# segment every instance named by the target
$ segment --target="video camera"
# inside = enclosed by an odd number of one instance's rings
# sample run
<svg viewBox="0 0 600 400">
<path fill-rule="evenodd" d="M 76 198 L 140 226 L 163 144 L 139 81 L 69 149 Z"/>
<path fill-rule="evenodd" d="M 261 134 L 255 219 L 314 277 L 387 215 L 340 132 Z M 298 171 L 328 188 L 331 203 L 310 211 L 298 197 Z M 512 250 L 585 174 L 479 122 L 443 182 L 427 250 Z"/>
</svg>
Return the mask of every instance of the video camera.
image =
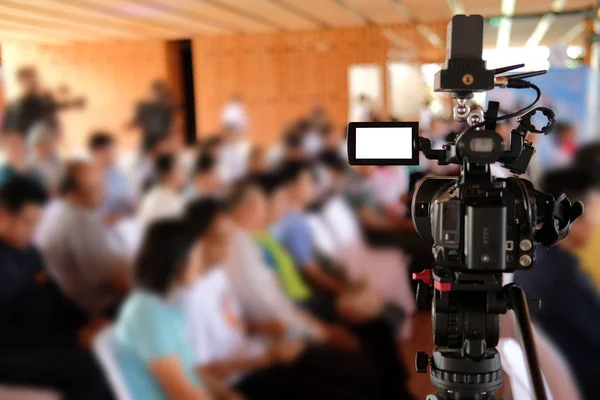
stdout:
<svg viewBox="0 0 600 400">
<path fill-rule="evenodd" d="M 544 107 L 533 108 L 541 96 L 540 88 L 525 79 L 546 73 L 542 71 L 502 75 L 525 65 L 521 64 L 489 71 L 483 58 L 483 16 L 455 15 L 448 26 L 447 59 L 443 69 L 435 75 L 435 92 L 449 92 L 456 102 L 453 109 L 453 119 L 467 123 L 470 127 L 440 149 L 433 149 L 430 139 L 419 137 L 418 123 L 374 122 L 349 123 L 347 144 L 350 165 L 419 165 L 419 152 L 440 165 L 457 164 L 461 170 L 459 177 L 426 177 L 417 186 L 412 199 L 412 216 L 414 225 L 420 237 L 431 243 L 436 265 L 412 276 L 418 281 L 417 302 L 420 308 L 431 309 L 435 349 L 432 357 L 422 351 L 417 354 L 416 370 L 424 373 L 430 365 L 430 378 L 438 392 L 427 399 L 492 399 L 502 384 L 500 357 L 495 348 L 499 339 L 499 316 L 511 309 L 515 312 L 520 328 L 531 377 L 537 400 L 546 399 L 545 391 L 535 351 L 529 317 L 529 308 L 539 308 L 539 302 L 527 300 L 522 289 L 512 284 L 503 286 L 502 273 L 534 267 L 535 261 L 535 248 L 538 243 L 548 247 L 565 237 L 572 222 L 583 213 L 583 205 L 579 202 L 571 203 L 565 195 L 555 198 L 534 188 L 530 181 L 516 177 L 497 178 L 492 175 L 491 165 L 499 164 L 515 175 L 523 174 L 536 150 L 527 139 L 528 133 L 549 134 L 554 122 L 554 111 Z M 474 92 L 490 91 L 496 87 L 535 90 L 536 98 L 529 106 L 514 113 L 499 116 L 499 102 L 489 101 L 487 111 L 469 104 Z M 510 146 L 506 150 L 504 140 L 496 131 L 497 121 L 519 117 L 518 126 L 510 133 Z M 532 117 L 539 112 L 548 120 L 544 127 L 538 128 L 532 122 Z"/>
</svg>

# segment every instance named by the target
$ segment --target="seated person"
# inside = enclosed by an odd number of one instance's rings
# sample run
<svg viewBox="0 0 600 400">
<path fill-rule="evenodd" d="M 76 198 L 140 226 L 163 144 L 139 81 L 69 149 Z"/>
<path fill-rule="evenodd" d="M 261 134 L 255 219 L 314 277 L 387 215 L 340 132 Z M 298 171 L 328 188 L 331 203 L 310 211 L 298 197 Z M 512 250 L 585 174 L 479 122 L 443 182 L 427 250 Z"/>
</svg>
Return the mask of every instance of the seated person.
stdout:
<svg viewBox="0 0 600 400">
<path fill-rule="evenodd" d="M 385 207 L 376 200 L 373 189 L 368 179 L 374 171 L 375 167 L 367 166 L 354 167 L 355 173 L 348 172 L 347 164 L 339 155 L 332 153 L 322 155 L 321 160 L 327 171 L 333 187 L 342 192 L 344 198 L 355 211 L 361 224 L 365 238 L 370 245 L 376 247 L 394 247 L 398 248 L 411 257 L 410 272 L 418 272 L 433 266 L 432 244 L 421 239 L 415 231 L 412 220 L 401 213 L 395 208 Z"/>
<path fill-rule="evenodd" d="M 45 191 L 37 182 L 17 174 L 0 186 L 0 383 L 56 389 L 66 400 L 84 399 L 108 399 L 110 395 L 100 370 L 88 349 L 90 336 L 86 335 L 93 326 L 84 327 L 82 317 L 49 279 L 40 252 L 31 244 L 36 226 L 41 218 L 43 206 L 47 198 Z"/>
<path fill-rule="evenodd" d="M 2 134 L 0 138 L 2 150 L 4 154 L 4 163 L 0 167 L 0 184 L 4 183 L 10 178 L 18 174 L 24 174 L 27 172 L 26 155 L 26 144 L 24 140 L 23 135 L 15 131 L 9 131 Z"/>
<path fill-rule="evenodd" d="M 536 249 L 536 264 L 533 269 L 515 272 L 514 281 L 524 289 L 528 297 L 540 299 L 542 303 L 541 311 L 533 315 L 535 321 L 558 347 L 567 359 L 580 386 L 580 390 L 586 400 L 600 398 L 600 388 L 597 383 L 600 367 L 592 355 L 600 354 L 600 319 L 594 316 L 600 315 L 600 296 L 589 278 L 582 270 L 576 252 L 587 244 L 597 222 L 594 212 L 600 208 L 600 187 L 595 177 L 586 170 L 570 168 L 548 172 L 542 179 L 541 190 L 556 197 L 565 192 L 571 201 L 582 201 L 585 206 L 585 213 L 572 224 L 569 235 L 549 249 L 545 249 L 539 244 Z"/>
<path fill-rule="evenodd" d="M 92 133 L 88 141 L 88 149 L 92 158 L 92 161 L 102 175 L 104 180 L 105 194 L 103 203 L 101 207 L 102 214 L 109 220 L 115 221 L 122 217 L 132 215 L 136 207 L 135 194 L 126 176 L 116 165 L 116 155 L 115 140 L 109 132 L 97 131 Z"/>
<path fill-rule="evenodd" d="M 186 191 L 186 198 L 190 200 L 201 197 L 208 196 L 217 196 L 222 194 L 223 189 L 223 185 L 220 178 L 217 160 L 214 156 L 209 153 L 200 153 L 197 157 L 194 167 L 194 174 L 191 186 Z"/>
<path fill-rule="evenodd" d="M 235 187 L 230 197 L 231 209 L 235 227 L 231 245 L 233 249 L 225 265 L 227 276 L 247 318 L 262 323 L 275 322 L 282 326 L 282 336 L 292 339 L 301 338 L 307 340 L 341 346 L 350 350 L 355 349 L 357 340 L 365 355 L 373 362 L 381 379 L 383 390 L 388 398 L 411 398 L 404 386 L 406 382 L 406 373 L 398 358 L 399 352 L 391 326 L 380 319 L 352 324 L 348 324 L 348 328 L 338 324 L 325 323 L 302 311 L 287 297 L 278 285 L 277 276 L 265 262 L 263 251 L 253 238 L 257 235 L 263 233 L 266 221 L 266 199 L 258 184 L 251 182 L 242 182 Z"/>
<path fill-rule="evenodd" d="M 105 315 L 111 317 L 129 287 L 127 254 L 122 246 L 122 242 L 104 222 L 99 214 L 99 209 L 103 201 L 103 182 L 99 171 L 91 164 L 85 161 L 72 161 L 66 165 L 60 188 L 61 199 L 53 211 L 51 220 L 46 221 L 44 229 L 40 232 L 39 243 L 47 261 L 50 274 L 69 298 L 73 300 L 82 311 L 91 316 Z"/>
<path fill-rule="evenodd" d="M 184 200 L 182 195 L 182 191 L 186 183 L 186 174 L 183 166 L 175 154 L 167 153 L 157 157 L 154 164 L 156 181 L 143 198 L 138 213 L 138 218 L 143 227 L 147 226 L 153 221 L 161 218 L 177 216 L 181 215 L 184 205 Z"/>
<path fill-rule="evenodd" d="M 207 400 L 211 398 L 204 387 L 194 362 L 194 354 L 185 334 L 184 311 L 166 299 L 181 288 L 193 284 L 204 269 L 202 257 L 201 244 L 194 229 L 184 222 L 174 219 L 158 220 L 149 226 L 136 261 L 134 276 L 135 287 L 124 303 L 112 333 L 118 364 L 128 390 L 133 399 L 177 400 L 181 399 L 198 400 Z"/>
<path fill-rule="evenodd" d="M 282 219 L 273 229 L 277 239 L 290 253 L 296 264 L 315 288 L 335 298 L 349 292 L 358 290 L 355 286 L 346 282 L 333 274 L 325 268 L 318 262 L 313 239 L 307 219 L 304 213 L 306 208 L 313 199 L 314 185 L 312 173 L 308 164 L 300 163 L 288 163 L 284 169 L 283 174 L 286 209 Z"/>
<path fill-rule="evenodd" d="M 367 361 L 357 354 L 349 353 L 322 346 L 309 346 L 306 342 L 298 340 L 283 341 L 265 325 L 246 320 L 236 296 L 222 267 L 229 253 L 232 228 L 231 218 L 219 200 L 206 198 L 191 202 L 186 211 L 186 218 L 194 224 L 199 232 L 206 232 L 202 239 L 204 259 L 210 270 L 191 287 L 180 291 L 175 301 L 184 307 L 189 336 L 192 340 L 196 356 L 208 386 L 213 381 L 229 384 L 249 399 L 287 399 L 291 398 L 342 399 L 368 399 L 377 398 L 377 387 L 374 372 Z"/>
<path fill-rule="evenodd" d="M 27 136 L 28 144 L 30 151 L 30 156 L 28 160 L 28 170 L 29 174 L 40 180 L 48 191 L 50 195 L 54 196 L 57 192 L 63 170 L 63 164 L 58 154 L 57 146 L 58 142 L 58 133 L 51 125 L 46 122 L 40 122 L 33 126 Z"/>
</svg>

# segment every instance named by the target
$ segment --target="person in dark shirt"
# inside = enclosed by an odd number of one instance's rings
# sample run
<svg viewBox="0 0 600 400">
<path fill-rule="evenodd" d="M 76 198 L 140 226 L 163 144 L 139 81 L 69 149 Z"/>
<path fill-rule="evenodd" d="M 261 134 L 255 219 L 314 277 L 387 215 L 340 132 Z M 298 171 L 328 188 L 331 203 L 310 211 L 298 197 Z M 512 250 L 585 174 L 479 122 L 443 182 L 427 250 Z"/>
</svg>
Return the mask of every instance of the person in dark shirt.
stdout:
<svg viewBox="0 0 600 400">
<path fill-rule="evenodd" d="M 134 118 L 128 125 L 129 128 L 139 128 L 142 134 L 141 145 L 141 151 L 144 155 L 159 142 L 166 139 L 170 136 L 171 130 L 175 117 L 175 112 L 181 107 L 174 102 L 172 94 L 164 81 L 154 81 L 151 86 L 151 99 L 139 102 L 136 107 Z"/>
<path fill-rule="evenodd" d="M 594 213 L 600 206 L 600 187 L 596 178 L 587 171 L 570 168 L 553 171 L 545 175 L 542 179 L 541 189 L 557 197 L 562 193 L 566 194 L 572 202 L 578 200 L 584 203 L 586 210 L 582 216 L 574 222 L 567 237 L 548 250 L 538 246 L 536 254 L 537 258 L 536 266 L 531 270 L 515 272 L 514 281 L 524 289 L 528 297 L 540 299 L 543 307 L 534 317 L 534 321 L 540 326 L 565 356 L 579 384 L 579 388 L 585 399 L 600 399 L 600 387 L 597 381 L 600 376 L 600 365 L 595 357 L 600 354 L 600 295 L 580 267 L 580 262 L 575 252 L 586 245 L 597 222 Z"/>
<path fill-rule="evenodd" d="M 26 66 L 19 69 L 16 77 L 21 93 L 20 97 L 14 102 L 8 106 L 4 119 L 2 128 L 2 132 L 18 132 L 24 136 L 28 135 L 31 129 L 36 123 L 43 122 L 47 123 L 54 128 L 58 127 L 57 113 L 61 110 L 67 108 L 83 106 L 84 102 L 82 98 L 62 101 L 57 100 L 53 95 L 42 90 L 36 69 L 30 66 Z"/>
<path fill-rule="evenodd" d="M 101 399 L 110 398 L 106 383 L 90 352 L 83 347 L 84 334 L 89 330 L 81 329 L 83 321 L 77 311 L 48 278 L 41 255 L 31 243 L 35 231 L 42 214 L 47 195 L 41 186 L 30 178 L 16 175 L 0 186 L 0 382 L 5 383 L 55 389 L 66 399 Z"/>
</svg>

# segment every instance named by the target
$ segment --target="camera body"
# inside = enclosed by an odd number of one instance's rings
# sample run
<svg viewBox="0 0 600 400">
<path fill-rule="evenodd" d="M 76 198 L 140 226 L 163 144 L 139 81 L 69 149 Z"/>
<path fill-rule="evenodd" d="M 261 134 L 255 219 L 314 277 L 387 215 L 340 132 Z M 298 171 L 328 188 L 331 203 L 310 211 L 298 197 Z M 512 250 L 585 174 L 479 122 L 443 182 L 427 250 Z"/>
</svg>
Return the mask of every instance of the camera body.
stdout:
<svg viewBox="0 0 600 400">
<path fill-rule="evenodd" d="M 490 182 L 462 182 L 457 178 L 444 178 L 428 177 L 421 181 L 415 191 L 412 206 L 412 217 L 416 230 L 423 239 L 433 243 L 433 251 L 436 265 L 445 268 L 487 272 L 513 272 L 518 269 L 530 268 L 535 263 L 535 225 L 531 226 L 532 216 L 537 216 L 536 196 L 544 196 L 541 192 L 535 191 L 529 182 L 516 178 L 494 179 Z"/>
</svg>

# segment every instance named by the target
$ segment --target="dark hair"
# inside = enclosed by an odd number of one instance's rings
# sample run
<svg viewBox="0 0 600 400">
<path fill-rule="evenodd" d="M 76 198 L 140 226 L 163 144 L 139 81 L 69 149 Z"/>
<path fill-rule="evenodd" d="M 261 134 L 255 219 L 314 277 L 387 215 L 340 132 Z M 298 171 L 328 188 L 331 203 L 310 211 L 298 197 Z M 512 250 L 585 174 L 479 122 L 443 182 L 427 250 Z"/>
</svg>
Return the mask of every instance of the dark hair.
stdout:
<svg viewBox="0 0 600 400">
<path fill-rule="evenodd" d="M 222 200 L 216 197 L 205 197 L 193 201 L 187 205 L 184 216 L 187 222 L 192 225 L 197 235 L 201 236 L 206 233 L 218 214 L 229 212 L 226 203 Z"/>
<path fill-rule="evenodd" d="M 338 172 L 345 172 L 348 168 L 348 164 L 341 156 L 338 151 L 334 150 L 324 150 L 319 157 L 319 161 L 328 169 L 334 170 Z"/>
<path fill-rule="evenodd" d="M 215 157 L 209 153 L 202 153 L 197 156 L 194 166 L 194 173 L 203 173 L 208 172 L 214 169 L 217 165 Z"/>
<path fill-rule="evenodd" d="M 0 206 L 6 209 L 12 213 L 19 213 L 26 205 L 31 204 L 42 206 L 47 202 L 48 196 L 44 188 L 36 181 L 29 177 L 21 175 L 15 175 L 10 178 L 0 186 Z"/>
<path fill-rule="evenodd" d="M 598 179 L 590 171 L 575 167 L 569 167 L 550 171 L 543 175 L 540 186 L 541 190 L 557 198 L 563 193 L 567 195 L 572 202 L 582 199 L 588 191 L 599 187 Z"/>
<path fill-rule="evenodd" d="M 80 170 L 89 166 L 88 162 L 81 160 L 73 160 L 68 162 L 65 166 L 58 186 L 58 190 L 59 194 L 63 196 L 68 194 L 78 189 L 77 175 Z"/>
<path fill-rule="evenodd" d="M 565 133 L 574 128 L 575 128 L 575 125 L 569 122 L 561 121 L 556 121 L 552 129 L 551 134 L 555 141 L 559 141 L 563 139 Z"/>
<path fill-rule="evenodd" d="M 281 170 L 281 174 L 282 184 L 287 185 L 296 182 L 303 173 L 307 172 L 312 173 L 311 167 L 308 163 L 301 161 L 290 161 L 283 164 Z"/>
<path fill-rule="evenodd" d="M 155 221 L 147 228 L 135 261 L 134 272 L 135 283 L 141 288 L 157 294 L 164 295 L 182 270 L 186 267 L 185 261 L 199 236 L 191 225 L 180 219 L 174 218 L 168 218 Z"/>
<path fill-rule="evenodd" d="M 220 134 L 216 134 L 203 141 L 200 145 L 200 147 L 203 152 L 207 152 L 207 153 L 213 150 L 214 148 L 219 146 L 223 144 L 223 139 L 221 135 Z"/>
<path fill-rule="evenodd" d="M 595 143 L 590 143 L 578 149 L 575 154 L 573 158 L 575 164 L 582 167 L 586 167 L 590 168 L 595 171 L 600 164 L 600 142 L 593 142 Z"/>
<path fill-rule="evenodd" d="M 260 189 L 269 197 L 279 189 L 283 187 L 284 181 L 283 177 L 280 173 L 272 172 L 267 172 L 254 177 L 253 180 Z"/>
<path fill-rule="evenodd" d="M 109 132 L 105 131 L 94 131 L 90 136 L 88 140 L 88 149 L 93 152 L 94 151 L 106 149 L 114 144 L 114 138 Z"/>
<path fill-rule="evenodd" d="M 18 81 L 22 81 L 22 80 L 30 78 L 36 75 L 37 72 L 35 67 L 31 66 L 23 66 L 19 68 L 18 69 L 16 73 L 16 77 Z"/>
<path fill-rule="evenodd" d="M 154 163 L 154 171 L 156 176 L 159 180 L 163 178 L 171 172 L 172 172 L 176 164 L 176 158 L 174 154 L 170 153 L 166 153 L 158 156 Z"/>
<path fill-rule="evenodd" d="M 242 180 L 235 183 L 228 196 L 227 205 L 229 209 L 234 210 L 244 201 L 249 191 L 257 189 L 260 190 L 260 188 L 255 179 L 251 178 L 247 178 Z"/>
<path fill-rule="evenodd" d="M 288 129 L 284 134 L 284 147 L 287 149 L 298 149 L 302 147 L 302 138 L 300 134 L 294 129 Z"/>
</svg>

